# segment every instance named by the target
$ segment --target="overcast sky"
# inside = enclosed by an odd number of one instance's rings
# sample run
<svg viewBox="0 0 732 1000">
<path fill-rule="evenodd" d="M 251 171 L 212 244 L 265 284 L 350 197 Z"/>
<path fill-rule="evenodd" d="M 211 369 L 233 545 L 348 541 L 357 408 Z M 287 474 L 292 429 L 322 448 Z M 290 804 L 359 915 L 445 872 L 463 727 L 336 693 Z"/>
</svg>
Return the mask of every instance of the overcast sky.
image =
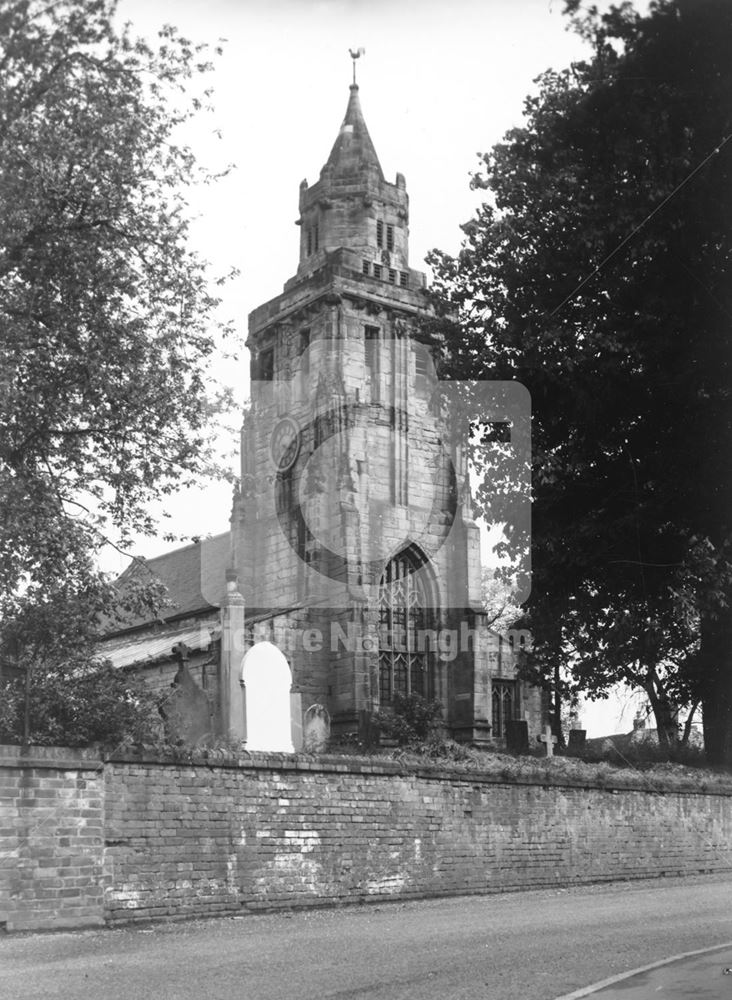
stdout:
<svg viewBox="0 0 732 1000">
<path fill-rule="evenodd" d="M 345 112 L 352 69 L 348 48 L 366 47 L 357 68 L 362 108 L 386 177 L 393 182 L 396 171 L 405 174 L 410 201 L 410 265 L 419 269 L 432 246 L 454 252 L 460 247 L 460 225 L 474 213 L 480 195 L 469 190 L 469 174 L 478 165 L 477 153 L 489 150 L 510 128 L 521 123 L 524 98 L 535 90 L 533 80 L 547 68 L 560 69 L 587 55 L 587 47 L 567 27 L 560 0 L 220 0 L 119 0 L 120 18 L 132 21 L 137 33 L 152 39 L 162 23 L 172 23 L 194 41 L 215 43 L 220 38 L 228 39 L 213 77 L 215 113 L 204 117 L 188 137 L 200 162 L 216 169 L 232 162 L 237 166 L 225 180 L 198 193 L 193 206 L 200 217 L 192 231 L 197 249 L 222 274 L 235 265 L 242 273 L 224 292 L 224 313 L 235 319 L 243 344 L 248 312 L 278 294 L 296 268 L 298 249 L 298 188 L 303 177 L 313 184 L 328 155 Z M 230 490 L 221 487 L 177 498 L 171 506 L 174 528 L 183 535 L 218 533 L 228 528 Z M 243 401 L 247 394 L 246 352 L 238 368 L 226 367 L 224 375 Z M 167 547 L 158 541 L 143 540 L 139 552 L 151 557 Z M 627 716 L 621 728 L 631 728 Z"/>
<path fill-rule="evenodd" d="M 237 266 L 241 273 L 224 291 L 223 314 L 234 319 L 243 345 L 249 311 L 278 294 L 298 264 L 298 188 L 303 177 L 313 184 L 327 158 L 345 112 L 352 69 L 348 48 L 366 48 L 357 68 L 363 111 L 386 177 L 393 181 L 397 170 L 405 175 L 410 199 L 410 264 L 420 269 L 430 247 L 456 252 L 461 238 L 460 224 L 472 216 L 480 196 L 469 189 L 469 175 L 478 165 L 477 153 L 490 149 L 513 126 L 521 123 L 523 103 L 537 75 L 549 67 L 560 68 L 585 55 L 587 50 L 562 17 L 563 0 L 391 0 L 120 0 L 120 17 L 131 21 L 139 34 L 152 39 L 162 23 L 173 23 L 192 40 L 215 44 L 219 38 L 228 39 L 212 79 L 214 114 L 203 116 L 187 136 L 200 162 L 217 169 L 233 162 L 235 168 L 222 182 L 195 192 L 192 206 L 199 217 L 192 232 L 195 246 L 219 274 Z M 175 525 L 182 534 L 216 533 L 228 527 L 228 490 L 215 492 L 223 500 L 207 504 L 203 524 L 200 502 L 190 495 L 175 502 Z M 227 366 L 220 371 L 243 401 L 248 392 L 246 351 L 237 367 Z M 161 543 L 145 539 L 140 550 L 148 556 L 159 551 Z"/>
</svg>

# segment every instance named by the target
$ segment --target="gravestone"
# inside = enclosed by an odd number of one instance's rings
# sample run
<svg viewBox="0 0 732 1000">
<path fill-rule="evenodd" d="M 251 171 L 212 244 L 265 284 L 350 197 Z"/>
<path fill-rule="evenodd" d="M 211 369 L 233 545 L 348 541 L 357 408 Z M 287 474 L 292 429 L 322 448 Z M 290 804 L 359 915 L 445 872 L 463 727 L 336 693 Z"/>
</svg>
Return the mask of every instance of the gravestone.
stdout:
<svg viewBox="0 0 732 1000">
<path fill-rule="evenodd" d="M 160 707 L 160 712 L 164 720 L 166 733 L 173 742 L 181 742 L 188 746 L 194 746 L 207 742 L 211 735 L 211 711 L 208 697 L 195 681 L 190 673 L 188 666 L 188 648 L 182 643 L 177 643 L 172 650 L 178 661 L 178 669 L 173 681 L 171 693 Z"/>
<path fill-rule="evenodd" d="M 245 691 L 246 737 L 246 749 L 252 751 L 292 753 L 291 696 L 292 676 L 287 660 L 280 650 L 271 642 L 263 641 L 252 646 L 244 658 L 241 677 Z"/>
<path fill-rule="evenodd" d="M 575 728 L 577 729 L 570 729 L 569 732 L 568 746 L 570 750 L 579 750 L 584 748 L 586 743 L 586 729 Z"/>
<path fill-rule="evenodd" d="M 506 721 L 506 745 L 508 749 L 514 752 L 523 753 L 529 751 L 529 735 L 528 722 L 525 720 L 514 719 Z"/>
<path fill-rule="evenodd" d="M 321 753 L 326 751 L 330 735 L 330 717 L 326 708 L 320 704 L 314 704 L 305 712 L 303 727 L 303 751 L 311 753 Z"/>
<path fill-rule="evenodd" d="M 537 740 L 541 743 L 545 744 L 546 757 L 552 757 L 554 754 L 554 746 L 557 742 L 557 737 L 552 734 L 551 727 L 547 725 L 545 727 L 544 732 L 537 737 Z"/>
</svg>

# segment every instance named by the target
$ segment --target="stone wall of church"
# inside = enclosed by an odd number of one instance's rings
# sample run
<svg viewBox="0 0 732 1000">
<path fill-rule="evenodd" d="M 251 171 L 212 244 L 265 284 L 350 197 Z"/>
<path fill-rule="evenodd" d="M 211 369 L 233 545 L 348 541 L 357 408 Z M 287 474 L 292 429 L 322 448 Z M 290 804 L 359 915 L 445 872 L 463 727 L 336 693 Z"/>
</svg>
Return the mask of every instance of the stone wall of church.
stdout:
<svg viewBox="0 0 732 1000">
<path fill-rule="evenodd" d="M 206 916 L 272 909 L 541 887 L 732 870 L 732 788 L 715 793 L 641 790 L 622 786 L 623 772 L 601 784 L 571 785 L 565 777 L 517 780 L 494 774 L 405 767 L 394 762 L 336 757 L 312 759 L 281 756 L 239 758 L 200 753 L 185 762 L 142 757 L 99 764 L 72 750 L 0 748 L 0 784 L 5 821 L 0 831 L 0 920 L 11 930 L 188 916 Z"/>
</svg>

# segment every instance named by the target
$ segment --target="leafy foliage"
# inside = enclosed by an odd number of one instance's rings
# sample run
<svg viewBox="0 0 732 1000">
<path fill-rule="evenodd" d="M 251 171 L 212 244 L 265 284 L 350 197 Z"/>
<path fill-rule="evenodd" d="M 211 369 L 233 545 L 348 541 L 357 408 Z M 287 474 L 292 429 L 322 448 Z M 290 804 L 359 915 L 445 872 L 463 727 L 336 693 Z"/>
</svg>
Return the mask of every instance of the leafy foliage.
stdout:
<svg viewBox="0 0 732 1000">
<path fill-rule="evenodd" d="M 159 737 L 160 723 L 156 700 L 144 683 L 117 670 L 107 663 L 98 665 L 87 664 L 83 667 L 55 666 L 45 672 L 34 675 L 30 686 L 28 707 L 31 723 L 27 738 L 24 729 L 26 695 L 24 678 L 17 676 L 4 681 L 0 690 L 0 742 L 17 743 L 27 742 L 37 745 L 83 746 L 95 743 L 110 749 L 131 743 L 151 743 Z"/>
<path fill-rule="evenodd" d="M 110 531 L 124 544 L 132 532 L 152 530 L 147 504 L 210 468 L 210 421 L 219 406 L 207 372 L 216 344 L 216 298 L 212 295 L 204 264 L 187 248 L 186 188 L 206 175 L 197 169 L 191 151 L 178 141 L 181 127 L 202 104 L 202 98 L 185 96 L 193 78 L 208 68 L 201 51 L 170 28 L 164 29 L 157 51 L 112 27 L 115 3 L 104 0 L 63 0 L 51 4 L 24 0 L 0 4 L 0 330 L 0 613 L 11 613 L 19 587 L 43 587 L 65 576 L 81 531 L 91 549 Z"/>
<path fill-rule="evenodd" d="M 395 741 L 399 746 L 415 745 L 427 741 L 435 732 L 442 714 L 442 706 L 437 702 L 416 694 L 406 696 L 396 693 L 392 702 L 391 711 L 380 711 L 376 719 L 382 738 Z"/>
<path fill-rule="evenodd" d="M 120 591 L 93 567 L 82 538 L 66 577 L 40 592 L 29 590 L 16 599 L 15 614 L 0 621 L 0 741 L 81 746 L 95 741 L 111 747 L 121 742 L 147 742 L 156 737 L 160 721 L 155 700 L 145 685 L 97 658 L 96 646 L 100 633 L 130 615 L 153 616 L 164 603 L 163 585 L 144 574 Z"/>
<path fill-rule="evenodd" d="M 658 0 L 643 17 L 625 3 L 603 15 L 567 3 L 575 27 L 593 47 L 592 57 L 561 72 L 549 71 L 539 79 L 539 93 L 525 101 L 526 121 L 484 157 L 472 184 L 486 193 L 486 202 L 465 228 L 465 244 L 457 259 L 435 251 L 436 294 L 443 316 L 459 310 L 460 323 L 443 322 L 450 349 L 448 365 L 457 378 L 518 379 L 531 391 L 533 410 L 533 592 L 530 606 L 534 667 L 545 677 L 574 650 L 575 682 L 597 692 L 618 677 L 641 686 L 671 678 L 662 692 L 671 699 L 704 699 L 705 738 L 712 760 L 732 759 L 732 673 L 729 669 L 732 538 L 730 465 L 719 458 L 732 450 L 730 318 L 732 314 L 731 248 L 732 212 L 732 8 L 723 0 Z M 491 509 L 490 462 L 477 497 L 485 509 Z"/>
<path fill-rule="evenodd" d="M 486 625 L 499 635 L 503 634 L 512 627 L 523 614 L 522 608 L 514 602 L 511 585 L 493 571 L 487 569 L 483 571 L 481 582 L 481 594 L 483 607 L 486 615 Z"/>
<path fill-rule="evenodd" d="M 114 27 L 115 0 L 0 0 L 0 653 L 7 680 L 2 714 L 7 733 L 44 742 L 84 742 L 144 731 L 149 706 L 145 694 L 95 659 L 94 646 L 100 631 L 133 601 L 159 607 L 161 596 L 151 580 L 122 595 L 94 569 L 94 554 L 107 539 L 123 547 L 135 533 L 153 530 L 149 504 L 214 469 L 214 419 L 228 400 L 213 387 L 209 365 L 228 328 L 216 319 L 217 301 L 204 263 L 188 247 L 187 193 L 193 183 L 211 180 L 179 138 L 187 120 L 206 106 L 208 91 L 196 92 L 195 80 L 210 68 L 203 50 L 166 26 L 155 48 Z"/>
</svg>

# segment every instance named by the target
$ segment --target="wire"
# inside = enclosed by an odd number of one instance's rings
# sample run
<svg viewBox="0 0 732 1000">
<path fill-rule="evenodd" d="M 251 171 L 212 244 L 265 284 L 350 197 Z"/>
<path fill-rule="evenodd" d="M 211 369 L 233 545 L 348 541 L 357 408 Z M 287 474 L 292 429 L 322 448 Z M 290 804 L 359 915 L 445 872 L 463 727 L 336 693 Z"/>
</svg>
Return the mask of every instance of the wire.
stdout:
<svg viewBox="0 0 732 1000">
<path fill-rule="evenodd" d="M 550 314 L 549 318 L 553 318 L 592 278 L 596 276 L 599 272 L 640 230 L 648 222 L 701 170 L 712 157 L 719 153 L 732 137 L 731 133 L 697 165 L 636 227 L 597 265 L 591 273 L 580 282 Z"/>
</svg>

